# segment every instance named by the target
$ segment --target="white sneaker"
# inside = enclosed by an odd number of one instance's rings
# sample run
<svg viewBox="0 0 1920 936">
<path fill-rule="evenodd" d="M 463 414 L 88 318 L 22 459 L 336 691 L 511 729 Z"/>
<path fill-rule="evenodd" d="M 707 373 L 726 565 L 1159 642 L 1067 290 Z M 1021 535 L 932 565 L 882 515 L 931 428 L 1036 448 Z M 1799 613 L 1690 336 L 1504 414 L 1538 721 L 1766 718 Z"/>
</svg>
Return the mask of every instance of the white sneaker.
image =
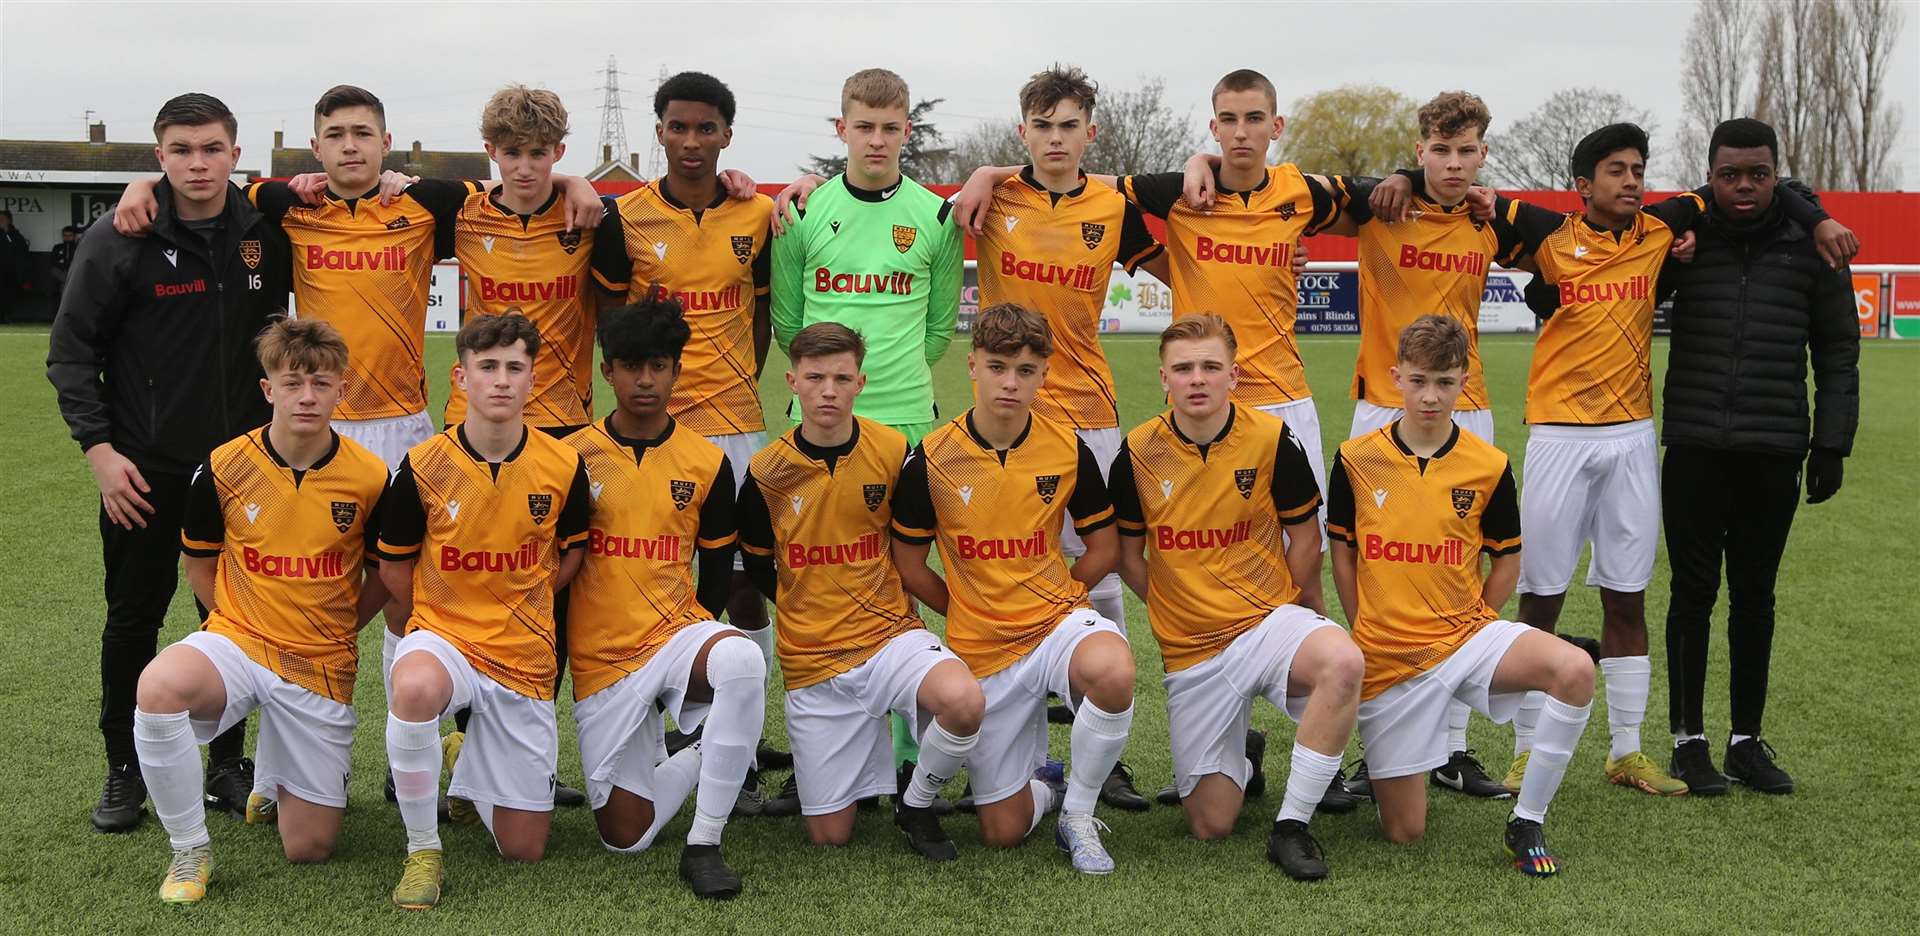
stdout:
<svg viewBox="0 0 1920 936">
<path fill-rule="evenodd" d="M 1114 871 L 1115 864 L 1101 841 L 1100 833 L 1109 830 L 1105 824 L 1090 813 L 1071 815 L 1062 813 L 1056 824 L 1056 843 L 1061 851 L 1069 855 L 1074 871 L 1086 874 L 1107 874 Z"/>
</svg>

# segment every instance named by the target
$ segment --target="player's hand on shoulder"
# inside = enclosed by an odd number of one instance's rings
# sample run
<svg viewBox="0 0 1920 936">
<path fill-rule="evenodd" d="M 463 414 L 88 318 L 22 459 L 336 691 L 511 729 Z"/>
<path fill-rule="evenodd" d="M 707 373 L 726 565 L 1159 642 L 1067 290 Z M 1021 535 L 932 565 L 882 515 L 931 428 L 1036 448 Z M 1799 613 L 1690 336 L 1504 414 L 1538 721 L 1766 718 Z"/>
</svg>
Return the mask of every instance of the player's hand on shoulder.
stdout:
<svg viewBox="0 0 1920 936">
<path fill-rule="evenodd" d="M 1493 189 L 1478 185 L 1471 185 L 1468 190 L 1465 200 L 1469 210 L 1475 219 L 1482 222 L 1492 221 L 1496 215 L 1496 194 Z"/>
<path fill-rule="evenodd" d="M 740 170 L 732 168 L 720 171 L 718 176 L 721 186 L 733 200 L 751 200 L 758 192 L 757 184 L 750 176 Z"/>
<path fill-rule="evenodd" d="M 1677 261 L 1683 263 L 1691 263 L 1694 258 L 1697 246 L 1697 238 L 1695 232 L 1689 229 L 1677 238 L 1670 249 L 1670 256 Z"/>
<path fill-rule="evenodd" d="M 151 230 L 158 206 L 154 193 L 155 183 L 150 180 L 136 180 L 128 185 L 115 208 L 112 221 L 114 230 L 124 236 L 138 238 L 144 237 Z"/>
<path fill-rule="evenodd" d="M 566 231 L 592 230 L 598 227 L 605 213 L 605 206 L 591 182 L 581 177 L 569 176 L 560 181 L 567 201 Z"/>
<path fill-rule="evenodd" d="M 818 174 L 808 173 L 786 186 L 775 198 L 772 226 L 775 236 L 781 235 L 796 224 L 801 213 L 804 213 L 808 196 L 827 180 Z"/>
<path fill-rule="evenodd" d="M 1387 223 L 1396 223 L 1408 218 L 1412 197 L 1412 182 L 1410 178 L 1397 172 L 1388 175 L 1375 185 L 1369 198 L 1368 207 L 1375 218 Z"/>
<path fill-rule="evenodd" d="M 993 201 L 993 193 L 1001 176 L 987 167 L 979 167 L 971 174 L 958 193 L 950 199 L 953 205 L 953 216 L 957 224 L 964 230 L 977 237 L 984 233 L 985 220 Z"/>
<path fill-rule="evenodd" d="M 1824 260 L 1834 269 L 1840 269 L 1846 266 L 1859 252 L 1859 240 L 1852 230 L 1830 218 L 1815 227 L 1813 233 L 1817 249 Z"/>
<path fill-rule="evenodd" d="M 389 206 L 412 185 L 419 181 L 420 177 L 393 170 L 383 170 L 380 177 L 379 202 L 382 206 Z"/>
<path fill-rule="evenodd" d="M 1183 168 L 1183 198 L 1192 209 L 1204 210 L 1212 207 L 1216 196 L 1215 164 L 1208 154 L 1201 153 L 1188 158 Z"/>
<path fill-rule="evenodd" d="M 288 180 L 288 189 L 298 199 L 308 205 L 315 206 L 323 204 L 327 187 L 327 176 L 323 171 L 297 174 Z"/>
</svg>

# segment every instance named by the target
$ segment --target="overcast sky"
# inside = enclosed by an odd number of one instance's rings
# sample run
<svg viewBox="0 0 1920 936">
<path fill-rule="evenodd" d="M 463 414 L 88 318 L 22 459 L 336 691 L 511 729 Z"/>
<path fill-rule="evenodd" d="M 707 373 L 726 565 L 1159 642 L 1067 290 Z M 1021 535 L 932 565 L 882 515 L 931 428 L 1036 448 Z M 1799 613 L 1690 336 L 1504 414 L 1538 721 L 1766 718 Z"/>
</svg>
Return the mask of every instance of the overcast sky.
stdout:
<svg viewBox="0 0 1920 936">
<path fill-rule="evenodd" d="M 806 155 L 838 150 L 829 125 L 845 75 L 868 65 L 891 67 L 908 79 L 915 98 L 944 98 L 935 120 L 951 136 L 988 121 L 1018 122 L 1015 91 L 1028 75 L 1056 60 L 1080 65 L 1110 89 L 1132 87 L 1148 76 L 1164 76 L 1172 102 L 1204 127 L 1208 91 L 1219 75 L 1234 67 L 1258 68 L 1277 82 L 1281 103 L 1344 83 L 1381 83 L 1421 101 L 1445 88 L 1465 87 L 1487 99 L 1497 133 L 1560 88 L 1598 84 L 1655 113 L 1655 168 L 1680 121 L 1679 60 L 1693 2 L 1479 3 L 1096 3 L 938 4 L 502 3 L 47 3 L 0 0 L 0 138 L 83 139 L 83 113 L 105 120 L 113 141 L 144 141 L 157 106 L 182 90 L 204 90 L 224 99 L 240 118 L 241 167 L 265 170 L 274 129 L 303 144 L 311 136 L 311 102 L 331 83 L 359 83 L 384 99 L 396 150 L 418 139 L 431 149 L 479 149 L 476 115 L 490 93 L 505 82 L 521 82 L 558 91 L 573 115 L 565 171 L 583 172 L 597 162 L 604 68 L 608 54 L 618 56 L 629 142 L 645 159 L 652 148 L 651 94 L 661 70 L 707 70 L 731 85 L 740 103 L 734 141 L 723 161 L 767 182 L 789 179 Z M 1920 171 L 1920 3 L 1910 3 L 1888 91 L 1904 108 L 1905 129 L 1897 155 L 1910 190 Z"/>
</svg>

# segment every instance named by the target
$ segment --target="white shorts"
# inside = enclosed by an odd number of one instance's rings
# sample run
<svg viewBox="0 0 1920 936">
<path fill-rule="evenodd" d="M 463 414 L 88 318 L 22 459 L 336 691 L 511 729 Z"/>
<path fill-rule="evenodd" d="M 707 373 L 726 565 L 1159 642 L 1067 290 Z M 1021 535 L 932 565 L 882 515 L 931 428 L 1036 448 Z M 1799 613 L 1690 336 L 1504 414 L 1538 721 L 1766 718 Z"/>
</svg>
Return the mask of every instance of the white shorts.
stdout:
<svg viewBox="0 0 1920 936">
<path fill-rule="evenodd" d="M 1523 623 L 1498 620 L 1491 622 L 1434 667 L 1394 685 L 1373 698 L 1362 700 L 1358 710 L 1358 726 L 1370 777 L 1384 779 L 1421 773 L 1446 764 L 1450 756 L 1447 738 L 1447 708 L 1456 698 L 1498 725 L 1511 721 L 1526 692 L 1493 693 L 1489 690 L 1497 667 L 1516 639 L 1531 628 Z"/>
<path fill-rule="evenodd" d="M 1165 674 L 1162 681 L 1167 693 L 1168 728 L 1175 782 L 1181 798 L 1189 795 L 1202 777 L 1216 773 L 1225 775 L 1243 789 L 1251 773 L 1244 748 L 1254 699 L 1263 696 L 1297 723 L 1303 715 L 1308 697 L 1286 695 L 1292 659 L 1309 635 L 1324 626 L 1339 629 L 1337 624 L 1299 605 L 1286 605 L 1273 610 L 1261 623 L 1239 635 L 1215 656 L 1180 671 Z"/>
<path fill-rule="evenodd" d="M 595 811 L 605 806 L 615 785 L 649 800 L 654 800 L 653 779 L 656 766 L 667 757 L 664 740 L 665 724 L 658 705 L 663 705 L 682 731 L 691 731 L 705 719 L 710 703 L 686 701 L 692 665 L 706 642 L 717 634 L 735 631 L 731 626 L 713 621 L 695 623 L 678 632 L 638 670 L 574 703 L 573 710 L 588 801 Z"/>
<path fill-rule="evenodd" d="M 463 746 L 449 783 L 448 795 L 502 807 L 536 812 L 552 810 L 558 742 L 554 702 L 525 696 L 478 672 L 458 649 L 433 632 L 421 628 L 403 636 L 395 652 L 396 663 L 415 650 L 432 654 L 452 680 L 452 695 L 442 715 L 470 707 L 471 715 Z"/>
<path fill-rule="evenodd" d="M 1584 546 L 1590 542 L 1594 548 L 1586 584 L 1621 592 L 1644 592 L 1651 578 L 1660 532 L 1661 516 L 1657 440 L 1651 419 L 1610 426 L 1534 426 L 1526 444 L 1520 499 L 1521 528 L 1525 537 L 1518 588 L 1521 594 L 1560 595 L 1568 589 Z"/>
<path fill-rule="evenodd" d="M 1126 639 L 1125 630 L 1088 608 L 1074 610 L 1061 620 L 1034 650 L 1004 669 L 980 680 L 986 704 L 977 745 L 968 760 L 969 777 L 977 804 L 990 804 L 1010 797 L 1025 789 L 1033 774 L 1046 760 L 1048 737 L 1046 715 L 1048 693 L 1070 700 L 1069 663 L 1078 643 L 1094 633 L 1109 632 Z"/>
<path fill-rule="evenodd" d="M 194 735 L 198 744 L 206 744 L 257 710 L 261 713 L 255 755 L 255 789 L 270 793 L 277 788 L 304 801 L 337 808 L 346 806 L 351 751 L 356 718 L 353 708 L 294 684 L 251 659 L 228 636 L 199 630 L 178 642 L 199 652 L 212 661 L 226 689 L 226 704 L 218 721 L 192 721 Z"/>
<path fill-rule="evenodd" d="M 1322 552 L 1327 551 L 1326 525 L 1327 463 L 1323 456 L 1323 447 L 1317 410 L 1311 396 L 1292 402 L 1255 407 L 1260 411 L 1280 417 L 1291 429 L 1302 445 L 1310 463 L 1322 500 L 1318 513 Z"/>
<path fill-rule="evenodd" d="M 863 798 L 896 793 L 888 713 L 896 713 L 910 726 L 917 741 L 932 719 L 923 718 L 917 707 L 917 691 L 931 669 L 946 660 L 959 661 L 929 630 L 917 629 L 894 636 L 877 654 L 846 673 L 785 694 L 785 718 L 794 758 L 794 772 L 803 816 L 835 813 Z"/>
<path fill-rule="evenodd" d="M 734 476 L 734 484 L 736 496 L 743 483 L 754 455 L 767 445 L 765 430 L 722 435 L 704 436 L 708 441 L 719 447 L 727 457 Z M 744 557 L 737 550 L 733 559 L 735 571 L 744 570 Z"/>
<path fill-rule="evenodd" d="M 433 421 L 426 411 L 402 416 L 362 420 L 333 419 L 331 427 L 341 435 L 352 439 L 378 456 L 391 471 L 396 469 L 409 450 L 438 433 Z"/>
<path fill-rule="evenodd" d="M 1091 451 L 1100 465 L 1104 484 L 1125 437 L 1118 428 L 1100 429 L 1075 429 L 1076 435 Z M 1085 554 L 1086 546 L 1074 529 L 1072 516 L 1063 516 L 1063 528 L 1060 541 L 1063 554 L 1070 557 L 1078 557 Z"/>
<path fill-rule="evenodd" d="M 1356 400 L 1349 439 L 1355 438 L 1386 426 L 1405 415 L 1403 409 L 1382 407 L 1363 400 Z M 1475 434 L 1488 443 L 1495 443 L 1493 415 L 1491 409 L 1469 410 L 1456 409 L 1452 414 L 1452 421 L 1461 428 Z"/>
</svg>

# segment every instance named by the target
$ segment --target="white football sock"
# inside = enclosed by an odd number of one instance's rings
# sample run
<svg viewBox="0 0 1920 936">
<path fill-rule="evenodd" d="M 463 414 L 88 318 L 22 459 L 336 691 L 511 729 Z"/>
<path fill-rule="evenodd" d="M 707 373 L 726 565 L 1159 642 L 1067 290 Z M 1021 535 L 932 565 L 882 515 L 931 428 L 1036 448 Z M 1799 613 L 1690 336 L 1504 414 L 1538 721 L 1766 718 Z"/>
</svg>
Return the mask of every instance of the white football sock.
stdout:
<svg viewBox="0 0 1920 936">
<path fill-rule="evenodd" d="M 766 663 L 758 647 L 739 640 L 723 639 L 708 649 L 707 677 L 714 696 L 705 723 L 694 821 L 687 838 L 688 844 L 717 845 L 751 767 L 764 722 Z"/>
<path fill-rule="evenodd" d="M 391 673 L 395 662 L 397 648 L 401 639 L 384 626 L 382 626 L 381 672 L 386 699 L 390 708 L 392 699 L 392 688 Z"/>
<path fill-rule="evenodd" d="M 1616 760 L 1641 749 L 1640 729 L 1645 717 L 1650 689 L 1651 669 L 1650 658 L 1646 656 L 1605 658 L 1600 661 L 1599 668 L 1603 678 L 1611 742 L 1609 759 Z"/>
<path fill-rule="evenodd" d="M 1545 700 L 1526 773 L 1513 810 L 1514 816 L 1543 823 L 1546 811 L 1563 778 L 1573 752 L 1590 716 L 1591 704 L 1575 707 L 1548 696 Z"/>
<path fill-rule="evenodd" d="M 1033 801 L 1033 811 L 1027 832 L 1029 836 L 1038 825 L 1043 817 L 1052 809 L 1054 793 L 1052 788 L 1038 779 L 1028 781 Z"/>
<path fill-rule="evenodd" d="M 1070 772 L 1067 790 L 1062 802 L 1062 814 L 1091 814 L 1101 789 L 1124 750 L 1133 715 L 1133 705 L 1118 713 L 1106 712 L 1084 697 L 1077 709 L 1070 737 Z"/>
<path fill-rule="evenodd" d="M 927 807 L 956 773 L 979 739 L 978 732 L 965 737 L 954 736 L 935 719 L 920 739 L 920 757 L 903 797 L 905 805 L 915 808 Z"/>
<path fill-rule="evenodd" d="M 1537 690 L 1525 692 L 1513 719 L 1515 757 L 1532 750 L 1536 728 L 1546 694 Z"/>
<path fill-rule="evenodd" d="M 1124 632 L 1126 625 L 1122 586 L 1118 573 L 1108 573 L 1090 591 L 1090 601 L 1096 613 L 1119 626 Z"/>
<path fill-rule="evenodd" d="M 394 779 L 397 804 L 407 831 L 409 852 L 442 848 L 438 832 L 437 800 L 442 762 L 441 742 L 437 718 L 421 722 L 407 722 L 389 713 L 386 736 L 387 755 Z"/>
<path fill-rule="evenodd" d="M 745 635 L 754 642 L 761 652 L 766 673 L 771 675 L 775 663 L 776 635 L 773 624 L 769 623 L 766 627 L 756 630 L 741 630 Z"/>
<path fill-rule="evenodd" d="M 1293 748 L 1290 771 L 1285 790 L 1282 806 L 1276 818 L 1282 820 L 1293 819 L 1305 823 L 1309 821 L 1341 765 L 1341 755 L 1328 755 L 1317 752 L 1297 742 Z"/>
<path fill-rule="evenodd" d="M 1447 706 L 1448 754 L 1467 750 L 1467 732 L 1472 710 L 1468 704 L 1457 699 L 1452 699 Z"/>
<path fill-rule="evenodd" d="M 203 768 L 187 712 L 159 715 L 135 708 L 133 735 L 143 777 L 157 816 L 168 833 L 173 849 L 178 850 L 208 845 L 210 840 L 205 821 Z"/>
</svg>

